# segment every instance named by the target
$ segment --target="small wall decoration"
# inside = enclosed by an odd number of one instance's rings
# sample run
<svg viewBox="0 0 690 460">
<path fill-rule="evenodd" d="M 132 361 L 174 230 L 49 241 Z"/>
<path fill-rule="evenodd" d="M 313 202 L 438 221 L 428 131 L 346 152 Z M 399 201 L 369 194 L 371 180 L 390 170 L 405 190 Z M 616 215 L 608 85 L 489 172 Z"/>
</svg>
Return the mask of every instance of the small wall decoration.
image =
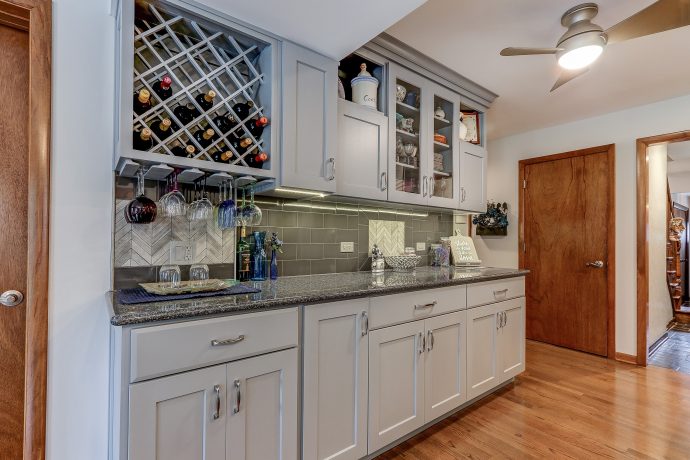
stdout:
<svg viewBox="0 0 690 460">
<path fill-rule="evenodd" d="M 449 238 L 453 260 L 453 264 L 457 267 L 476 267 L 481 265 L 481 261 L 478 257 L 476 251 L 472 238 L 470 237 L 456 235 Z"/>
<path fill-rule="evenodd" d="M 507 203 L 501 203 L 489 202 L 487 205 L 487 211 L 474 217 L 472 222 L 476 227 L 476 234 L 482 236 L 492 235 L 497 236 L 506 236 L 507 234 L 508 221 L 507 212 L 508 208 Z"/>
<path fill-rule="evenodd" d="M 464 140 L 477 145 L 481 143 L 480 134 L 480 119 L 478 111 L 462 111 L 461 122 L 467 127 L 467 131 Z"/>
</svg>

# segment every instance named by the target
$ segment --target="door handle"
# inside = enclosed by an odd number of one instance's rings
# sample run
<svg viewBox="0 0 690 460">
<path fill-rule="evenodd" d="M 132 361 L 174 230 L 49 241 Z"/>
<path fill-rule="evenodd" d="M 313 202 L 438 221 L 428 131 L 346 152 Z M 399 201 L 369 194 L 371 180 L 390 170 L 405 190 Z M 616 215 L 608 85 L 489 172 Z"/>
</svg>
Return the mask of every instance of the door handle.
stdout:
<svg viewBox="0 0 690 460">
<path fill-rule="evenodd" d="M 424 353 L 426 344 L 425 337 L 423 333 L 421 332 L 419 332 L 418 337 L 419 341 L 418 352 L 420 354 Z"/>
<path fill-rule="evenodd" d="M 381 190 L 383 191 L 387 190 L 388 186 L 387 174 L 388 173 L 385 172 L 381 173 Z"/>
<path fill-rule="evenodd" d="M 597 261 L 587 262 L 586 265 L 587 267 L 598 268 L 603 268 L 604 266 L 604 262 L 600 260 L 595 260 Z"/>
<path fill-rule="evenodd" d="M 241 401 L 241 383 L 239 379 L 235 379 L 233 383 L 235 390 L 235 401 L 233 409 L 233 414 L 235 414 L 239 413 L 240 409 Z"/>
<path fill-rule="evenodd" d="M 368 316 L 366 311 L 362 311 L 361 314 L 362 319 L 361 330 L 361 335 L 364 336 L 368 334 L 369 326 L 369 321 Z"/>
<path fill-rule="evenodd" d="M 1 304 L 7 307 L 12 307 L 18 305 L 22 303 L 24 299 L 24 297 L 22 293 L 16 290 L 7 290 L 0 295 L 0 304 Z"/>
<path fill-rule="evenodd" d="M 234 338 L 227 339 L 221 340 L 215 339 L 211 341 L 211 346 L 216 347 L 236 344 L 245 340 L 245 335 L 239 335 L 238 337 Z"/>
<path fill-rule="evenodd" d="M 220 392 L 221 388 L 220 385 L 215 385 L 213 389 L 216 396 L 216 402 L 215 411 L 213 415 L 213 419 L 216 420 L 220 418 L 221 402 L 221 397 Z"/>
<path fill-rule="evenodd" d="M 434 337 L 433 330 L 429 330 L 427 333 L 427 351 L 432 351 L 434 347 L 435 338 Z"/>
<path fill-rule="evenodd" d="M 428 182 L 427 181 L 427 176 L 423 176 L 422 189 L 423 196 L 426 197 L 427 195 Z"/>
<path fill-rule="evenodd" d="M 464 202 L 466 198 L 466 194 L 465 189 L 464 187 L 461 187 L 461 202 Z"/>
<path fill-rule="evenodd" d="M 415 304 L 414 307 L 415 310 L 420 310 L 428 308 L 432 308 L 437 305 L 438 302 L 435 300 L 431 302 L 426 304 Z"/>
<path fill-rule="evenodd" d="M 336 158 L 332 157 L 327 160 L 327 164 L 331 164 L 331 173 L 327 178 L 328 181 L 331 181 L 335 179 L 336 170 L 335 159 Z"/>
</svg>

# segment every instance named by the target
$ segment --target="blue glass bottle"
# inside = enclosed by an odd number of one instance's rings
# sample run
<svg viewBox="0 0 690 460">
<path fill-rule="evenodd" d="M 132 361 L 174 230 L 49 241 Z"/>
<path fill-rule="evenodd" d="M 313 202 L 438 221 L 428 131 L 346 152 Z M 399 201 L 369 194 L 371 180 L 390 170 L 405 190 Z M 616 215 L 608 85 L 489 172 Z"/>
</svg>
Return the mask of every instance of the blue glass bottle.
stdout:
<svg viewBox="0 0 690 460">
<path fill-rule="evenodd" d="M 272 250 L 270 265 L 270 279 L 275 281 L 278 277 L 278 275 L 277 250 Z"/>
<path fill-rule="evenodd" d="M 262 281 L 267 279 L 266 274 L 266 252 L 264 247 L 266 232 L 264 231 L 253 231 L 254 245 L 252 249 L 252 272 L 251 281 Z"/>
</svg>

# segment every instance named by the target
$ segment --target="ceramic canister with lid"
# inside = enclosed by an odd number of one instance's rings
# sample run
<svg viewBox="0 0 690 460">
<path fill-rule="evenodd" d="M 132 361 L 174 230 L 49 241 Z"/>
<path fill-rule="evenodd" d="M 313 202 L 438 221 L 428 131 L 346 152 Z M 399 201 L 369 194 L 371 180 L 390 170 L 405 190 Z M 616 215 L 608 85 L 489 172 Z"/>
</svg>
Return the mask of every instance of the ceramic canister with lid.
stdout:
<svg viewBox="0 0 690 460">
<path fill-rule="evenodd" d="M 377 109 L 377 89 L 380 82 L 366 70 L 366 64 L 363 63 L 359 66 L 361 70 L 357 77 L 356 77 L 351 80 L 352 93 L 352 101 L 358 104 L 370 107 Z"/>
</svg>

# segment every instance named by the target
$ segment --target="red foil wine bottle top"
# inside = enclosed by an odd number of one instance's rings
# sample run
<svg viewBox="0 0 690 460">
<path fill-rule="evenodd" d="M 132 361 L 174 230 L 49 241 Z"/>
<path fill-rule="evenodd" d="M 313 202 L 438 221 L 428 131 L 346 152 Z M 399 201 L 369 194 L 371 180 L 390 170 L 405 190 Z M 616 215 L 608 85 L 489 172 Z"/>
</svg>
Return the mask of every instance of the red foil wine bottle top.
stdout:
<svg viewBox="0 0 690 460">
<path fill-rule="evenodd" d="M 165 89 L 169 88 L 172 84 L 172 80 L 170 76 L 166 75 L 161 80 L 160 86 Z"/>
</svg>

